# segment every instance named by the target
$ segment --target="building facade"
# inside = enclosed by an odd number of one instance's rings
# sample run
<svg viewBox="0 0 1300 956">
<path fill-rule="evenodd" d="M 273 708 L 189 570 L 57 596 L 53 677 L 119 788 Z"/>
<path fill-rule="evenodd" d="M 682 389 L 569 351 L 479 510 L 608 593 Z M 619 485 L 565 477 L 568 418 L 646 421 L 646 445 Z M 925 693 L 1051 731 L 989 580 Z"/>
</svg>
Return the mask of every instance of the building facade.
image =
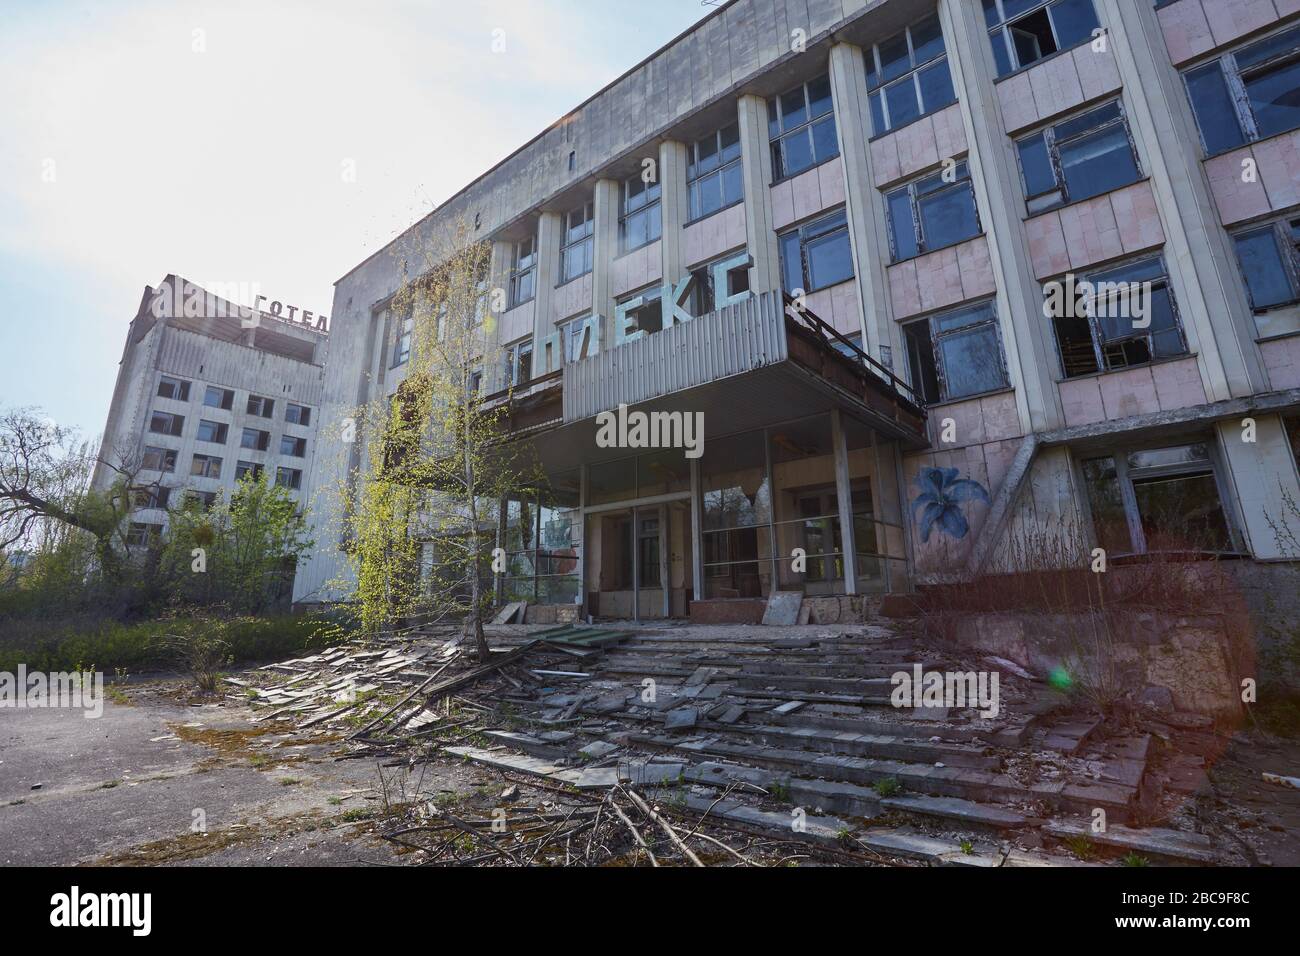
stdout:
<svg viewBox="0 0 1300 956">
<path fill-rule="evenodd" d="M 324 369 L 328 337 L 323 327 L 290 321 L 227 300 L 171 274 L 156 287 L 147 287 L 129 328 L 92 486 L 100 490 L 110 487 L 125 468 L 137 476 L 133 483 L 145 489 L 138 494 L 128 530 L 133 543 L 142 543 L 167 526 L 167 509 L 181 504 L 181 495 L 193 495 L 209 506 L 219 493 L 229 493 L 245 474 L 268 475 L 301 498 L 312 466 L 323 399 Z"/>
<path fill-rule="evenodd" d="M 500 536 L 510 567 L 499 583 L 504 596 L 614 616 L 682 616 L 693 601 L 767 597 L 774 589 L 820 594 L 903 591 L 922 581 L 969 579 L 985 571 L 1163 551 L 1233 554 L 1264 561 L 1294 558 L 1275 531 L 1300 493 L 1300 0 L 731 0 L 516 152 L 336 283 L 333 342 L 325 373 L 325 418 L 345 420 L 359 403 L 392 395 L 403 378 L 405 318 L 389 305 L 421 248 L 462 220 L 493 246 L 491 285 L 500 306 L 486 326 L 485 390 L 510 389 L 520 436 L 536 443 L 551 482 L 532 501 L 513 502 Z M 600 441 L 605 414 L 704 414 L 702 453 Z M 297 576 L 298 600 L 347 598 L 341 539 L 318 534 L 319 550 Z M 366 463 L 360 441 L 320 455 L 311 482 L 319 527 L 337 527 L 330 494 Z"/>
</svg>

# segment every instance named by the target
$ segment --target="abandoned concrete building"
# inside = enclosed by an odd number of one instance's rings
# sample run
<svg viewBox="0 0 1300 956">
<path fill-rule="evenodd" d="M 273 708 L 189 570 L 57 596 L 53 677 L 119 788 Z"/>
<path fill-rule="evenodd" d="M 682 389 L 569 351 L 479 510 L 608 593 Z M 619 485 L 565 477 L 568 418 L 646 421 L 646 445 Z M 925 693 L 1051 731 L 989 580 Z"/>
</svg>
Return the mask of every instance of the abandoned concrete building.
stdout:
<svg viewBox="0 0 1300 956">
<path fill-rule="evenodd" d="M 1208 552 L 1266 563 L 1294 557 L 1276 531 L 1300 485 L 1300 1 L 1284 0 L 731 0 L 507 158 L 336 282 L 330 354 L 320 379 L 316 340 L 281 332 L 312 355 L 261 354 L 273 391 L 180 346 L 201 331 L 133 325 L 109 434 L 192 455 L 196 435 L 154 441 L 145 415 L 196 414 L 155 389 L 160 374 L 223 387 L 305 405 L 333 422 L 397 391 L 410 353 L 410 320 L 391 304 L 403 281 L 399 263 L 460 220 L 492 244 L 491 287 L 505 291 L 484 362 L 484 391 L 513 404 L 512 421 L 540 452 L 550 486 L 511 508 L 503 541 L 512 543 L 502 597 L 530 602 L 530 621 L 561 607 L 604 617 L 755 621 L 773 591 L 828 595 L 886 594 L 995 569 L 1037 535 L 1056 539 L 1055 560 L 1085 562 L 1096 547 L 1116 560 L 1158 551 Z M 310 480 L 318 548 L 297 574 L 296 601 L 345 599 L 347 572 L 331 498 L 365 454 L 325 435 Z M 601 447 L 597 416 L 627 412 L 703 413 L 702 456 L 677 448 Z M 1133 314 L 1115 311 L 1107 288 L 1133 290 Z M 205 408 L 233 430 L 250 420 Z M 1064 309 L 1048 307 L 1062 288 L 1072 289 Z"/>
<path fill-rule="evenodd" d="M 167 509 L 181 504 L 180 495 L 194 495 L 206 507 L 224 490 L 229 493 L 246 474 L 274 476 L 275 481 L 301 497 L 314 456 L 328 338 L 324 330 L 232 302 L 175 275 L 168 275 L 157 287 L 146 287 L 127 335 L 92 486 L 100 491 L 112 485 L 123 466 L 135 473 L 138 491 L 128 530 L 131 544 L 143 544 L 167 525 Z"/>
</svg>

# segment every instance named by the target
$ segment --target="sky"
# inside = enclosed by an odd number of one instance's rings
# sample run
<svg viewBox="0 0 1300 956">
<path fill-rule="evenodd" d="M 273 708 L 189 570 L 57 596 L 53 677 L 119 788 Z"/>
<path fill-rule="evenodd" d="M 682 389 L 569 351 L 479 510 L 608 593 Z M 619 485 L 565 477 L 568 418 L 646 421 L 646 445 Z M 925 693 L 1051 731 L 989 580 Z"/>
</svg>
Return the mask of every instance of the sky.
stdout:
<svg viewBox="0 0 1300 956">
<path fill-rule="evenodd" d="M 103 430 L 127 329 L 146 287 L 172 272 L 195 281 L 248 289 L 313 312 L 330 314 L 334 281 L 405 228 L 710 11 L 700 0 L 261 0 L 250 2 L 0 0 L 0 342 L 0 407 L 36 406 L 50 419 L 94 437 Z"/>
</svg>

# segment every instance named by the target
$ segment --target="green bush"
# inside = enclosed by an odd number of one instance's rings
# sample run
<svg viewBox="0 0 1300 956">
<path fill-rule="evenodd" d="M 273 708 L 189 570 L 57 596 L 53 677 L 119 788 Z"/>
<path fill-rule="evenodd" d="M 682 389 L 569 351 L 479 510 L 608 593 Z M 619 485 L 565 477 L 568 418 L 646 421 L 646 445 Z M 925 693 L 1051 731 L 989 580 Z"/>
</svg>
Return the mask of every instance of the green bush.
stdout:
<svg viewBox="0 0 1300 956">
<path fill-rule="evenodd" d="M 57 671 L 91 668 L 110 673 L 120 667 L 134 673 L 151 670 L 174 670 L 180 665 L 169 650 L 168 635 L 203 626 L 203 621 L 177 618 L 125 624 L 114 622 L 61 622 L 51 625 L 29 622 L 8 622 L 0 636 L 0 671 L 15 672 L 20 662 L 30 670 Z M 273 660 L 320 648 L 336 641 L 339 630 L 332 618 L 319 614 L 289 614 L 259 618 L 235 618 L 223 623 L 222 639 L 229 644 L 229 654 L 238 664 Z"/>
</svg>

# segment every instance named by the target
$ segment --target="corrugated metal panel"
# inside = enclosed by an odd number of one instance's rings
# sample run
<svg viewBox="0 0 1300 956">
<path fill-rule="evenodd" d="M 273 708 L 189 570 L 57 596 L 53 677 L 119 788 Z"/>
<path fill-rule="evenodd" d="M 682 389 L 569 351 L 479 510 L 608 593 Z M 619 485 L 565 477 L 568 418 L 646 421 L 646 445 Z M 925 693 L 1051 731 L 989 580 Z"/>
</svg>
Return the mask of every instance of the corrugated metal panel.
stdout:
<svg viewBox="0 0 1300 956">
<path fill-rule="evenodd" d="M 624 404 L 632 405 L 785 361 L 788 357 L 783 303 L 778 293 L 764 293 L 718 311 L 565 366 L 563 378 L 563 413 L 565 423 L 581 421 Z"/>
<path fill-rule="evenodd" d="M 240 390 L 288 399 L 320 408 L 324 398 L 324 375 L 321 367 L 291 360 L 277 355 L 181 329 L 169 328 L 159 351 L 156 367 L 168 373 Z"/>
</svg>

